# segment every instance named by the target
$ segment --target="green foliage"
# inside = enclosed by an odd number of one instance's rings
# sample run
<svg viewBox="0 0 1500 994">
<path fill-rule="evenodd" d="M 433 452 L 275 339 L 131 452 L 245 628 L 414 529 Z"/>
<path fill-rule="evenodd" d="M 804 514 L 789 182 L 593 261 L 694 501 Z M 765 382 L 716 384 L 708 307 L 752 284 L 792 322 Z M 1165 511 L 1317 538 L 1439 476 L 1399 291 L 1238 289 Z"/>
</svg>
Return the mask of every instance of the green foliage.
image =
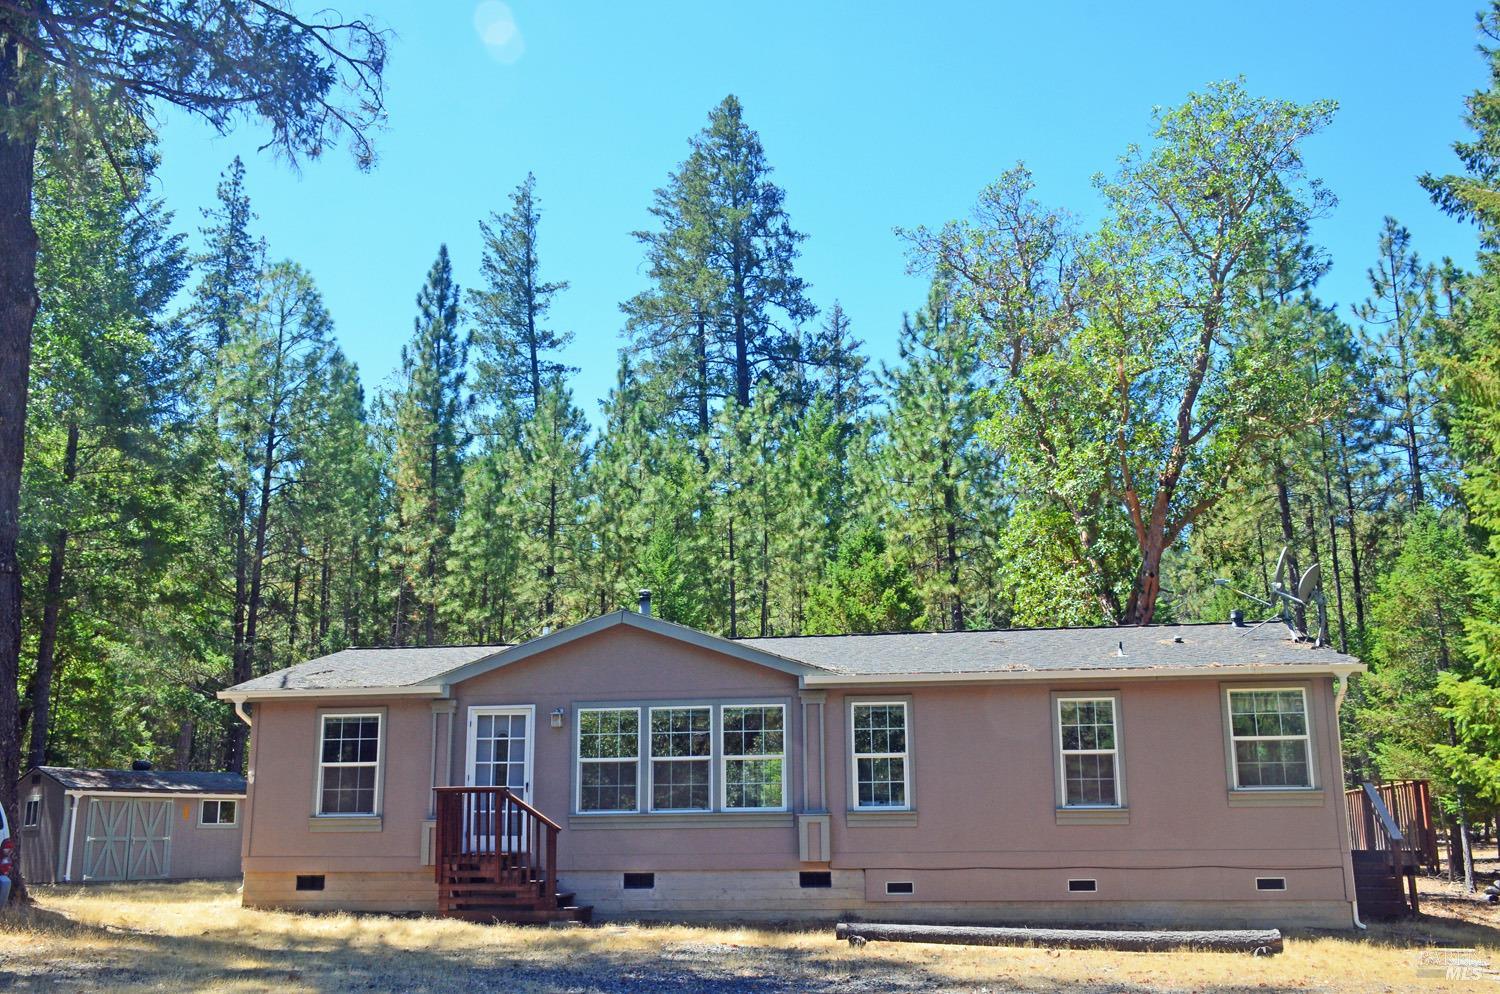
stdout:
<svg viewBox="0 0 1500 994">
<path fill-rule="evenodd" d="M 809 600 L 804 631 L 808 634 L 872 633 L 916 630 L 923 625 L 922 609 L 908 568 L 888 556 L 884 537 L 876 528 L 865 527 L 852 532 L 839 547 L 823 583 L 814 589 Z"/>
</svg>

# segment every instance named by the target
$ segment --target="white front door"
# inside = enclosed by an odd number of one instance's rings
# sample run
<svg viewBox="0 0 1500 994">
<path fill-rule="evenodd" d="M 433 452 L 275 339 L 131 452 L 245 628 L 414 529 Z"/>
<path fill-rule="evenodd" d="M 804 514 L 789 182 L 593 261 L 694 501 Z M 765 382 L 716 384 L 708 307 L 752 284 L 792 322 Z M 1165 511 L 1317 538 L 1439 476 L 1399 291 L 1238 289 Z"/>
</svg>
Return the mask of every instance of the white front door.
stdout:
<svg viewBox="0 0 1500 994">
<path fill-rule="evenodd" d="M 531 802 L 532 761 L 534 737 L 534 705 L 497 707 L 479 706 L 469 708 L 466 786 L 504 786 L 527 803 Z M 513 819 L 510 828 L 509 850 L 516 851 L 522 843 L 517 828 L 520 819 Z"/>
</svg>

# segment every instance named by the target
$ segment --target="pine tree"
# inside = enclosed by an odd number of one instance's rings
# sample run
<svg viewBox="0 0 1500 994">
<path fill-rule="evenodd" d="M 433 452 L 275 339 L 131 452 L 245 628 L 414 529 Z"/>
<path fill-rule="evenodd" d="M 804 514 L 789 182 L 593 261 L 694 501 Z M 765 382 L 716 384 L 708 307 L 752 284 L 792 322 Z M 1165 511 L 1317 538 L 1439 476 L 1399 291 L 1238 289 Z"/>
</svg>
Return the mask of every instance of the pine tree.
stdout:
<svg viewBox="0 0 1500 994">
<path fill-rule="evenodd" d="M 1414 512 L 1430 500 L 1429 483 L 1443 480 L 1447 463 L 1443 434 L 1434 417 L 1437 400 L 1432 345 L 1439 316 L 1437 295 L 1439 274 L 1435 266 L 1424 265 L 1412 248 L 1410 232 L 1389 216 L 1385 218 L 1379 240 L 1379 260 L 1368 272 L 1372 295 L 1355 309 L 1363 325 L 1361 331 L 1374 376 L 1370 385 L 1373 406 L 1380 412 L 1382 440 L 1399 454 L 1406 480 L 1404 490 L 1409 507 Z"/>
<path fill-rule="evenodd" d="M 231 682 L 239 683 L 270 667 L 261 627 L 274 560 L 286 533 L 294 530 L 287 504 L 291 491 L 307 482 L 302 474 L 310 442 L 319 431 L 329 371 L 343 360 L 332 340 L 332 322 L 310 277 L 293 263 L 272 265 L 261 277 L 254 306 L 245 320 L 235 327 L 219 356 L 214 409 L 221 411 L 223 457 L 230 466 L 231 502 L 243 517 L 244 551 L 236 560 L 236 618 L 243 617 L 243 634 L 233 649 Z M 231 725 L 226 766 L 238 770 L 244 759 L 244 725 Z"/>
<path fill-rule="evenodd" d="M 710 113 L 708 126 L 692 140 L 689 157 L 656 195 L 652 210 L 660 229 L 636 233 L 645 246 L 654 287 L 626 304 L 635 351 L 642 357 L 642 371 L 664 379 L 670 406 L 700 436 L 708 434 L 712 404 L 723 396 L 742 408 L 750 406 L 753 383 L 766 374 L 774 384 L 792 362 L 796 323 L 816 313 L 794 265 L 804 236 L 792 229 L 781 189 L 774 182 L 758 135 L 744 123 L 741 103 L 731 94 Z"/>
<path fill-rule="evenodd" d="M 853 531 L 839 547 L 825 579 L 811 594 L 805 631 L 809 634 L 879 633 L 915 630 L 923 625 L 922 606 L 907 566 L 891 559 L 882 532 L 869 526 Z"/>
<path fill-rule="evenodd" d="M 523 428 L 519 449 L 520 469 L 516 489 L 523 569 L 519 589 L 528 634 L 533 635 L 577 621 L 586 611 L 579 595 L 586 587 L 582 572 L 587 538 L 584 484 L 587 478 L 590 451 L 587 422 L 582 411 L 572 404 L 570 391 L 556 378 L 543 391 L 543 402 L 532 421 Z"/>
<path fill-rule="evenodd" d="M 124 177 L 114 170 L 97 143 L 73 150 L 49 135 L 38 167 L 34 219 L 41 245 L 37 271 L 40 305 L 36 321 L 27 434 L 28 459 L 22 493 L 29 618 L 34 665 L 25 677 L 21 723 L 31 722 L 27 764 L 45 764 L 54 727 L 54 687 L 59 685 L 58 661 L 71 659 L 80 679 L 100 655 L 129 639 L 109 625 L 74 618 L 74 606 L 81 600 L 115 617 L 143 609 L 177 537 L 175 488 L 190 467 L 178 448 L 185 431 L 180 377 L 174 369 L 183 333 L 164 313 L 187 273 L 181 237 L 170 232 L 171 215 L 145 194 L 154 164 L 154 134 L 134 123 L 111 136 L 133 167 Z"/>
<path fill-rule="evenodd" d="M 463 459 L 468 442 L 465 425 L 470 402 L 465 394 L 469 338 L 459 325 L 459 288 L 454 281 L 446 244 L 441 247 L 418 298 L 413 340 L 401 350 L 400 386 L 392 401 L 395 435 L 394 465 L 399 549 L 398 602 L 392 619 L 394 643 L 406 644 L 414 618 L 421 645 L 439 642 L 438 603 L 451 536 L 461 505 Z"/>
<path fill-rule="evenodd" d="M 923 603 L 927 624 L 944 629 L 959 630 L 995 621 L 974 613 L 970 591 L 989 582 L 987 571 L 993 545 L 1004 528 L 1005 511 L 998 499 L 997 457 L 978 442 L 978 431 L 983 415 L 984 382 L 977 334 L 972 324 L 954 313 L 945 287 L 939 282 L 931 287 L 925 308 L 903 322 L 898 343 L 901 366 L 883 367 L 879 378 L 889 397 L 890 411 L 881 423 L 884 437 L 877 467 L 884 484 L 872 492 L 873 516 L 884 523 L 892 555 L 909 566 Z"/>
<path fill-rule="evenodd" d="M 529 174 L 511 196 L 512 206 L 506 214 L 492 214 L 489 222 L 480 222 L 483 245 L 482 271 L 485 287 L 469 291 L 470 312 L 475 323 L 474 348 L 476 353 L 474 387 L 477 401 L 514 425 L 530 419 L 540 407 L 545 385 L 573 371 L 554 357 L 572 341 L 572 332 L 556 332 L 544 323 L 554 295 L 567 288 L 567 282 L 548 282 L 541 279 L 538 246 L 540 215 L 534 176 Z"/>
</svg>

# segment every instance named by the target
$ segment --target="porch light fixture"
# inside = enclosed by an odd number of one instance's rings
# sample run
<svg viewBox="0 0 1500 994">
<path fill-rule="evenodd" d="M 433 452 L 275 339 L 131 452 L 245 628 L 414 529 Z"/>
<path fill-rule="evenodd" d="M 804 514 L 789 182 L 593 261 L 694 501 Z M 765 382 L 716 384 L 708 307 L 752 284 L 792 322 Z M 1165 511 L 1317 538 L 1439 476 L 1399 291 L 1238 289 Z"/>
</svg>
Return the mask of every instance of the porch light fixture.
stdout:
<svg viewBox="0 0 1500 994">
<path fill-rule="evenodd" d="M 554 728 L 562 728 L 564 723 L 565 709 L 559 707 L 550 712 L 550 726 Z"/>
</svg>

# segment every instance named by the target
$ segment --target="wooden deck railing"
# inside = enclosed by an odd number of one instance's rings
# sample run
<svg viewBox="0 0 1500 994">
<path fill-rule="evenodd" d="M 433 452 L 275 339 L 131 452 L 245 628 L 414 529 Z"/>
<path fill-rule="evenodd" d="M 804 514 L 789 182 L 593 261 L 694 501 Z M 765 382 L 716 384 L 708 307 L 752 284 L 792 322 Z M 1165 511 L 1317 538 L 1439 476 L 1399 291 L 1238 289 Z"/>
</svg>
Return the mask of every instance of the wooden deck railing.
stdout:
<svg viewBox="0 0 1500 994">
<path fill-rule="evenodd" d="M 534 885 L 549 899 L 557 893 L 557 840 L 562 827 L 505 787 L 437 787 L 435 875 L 439 885 L 457 873 L 515 887 Z"/>
<path fill-rule="evenodd" d="M 1373 789 L 1399 828 L 1405 840 L 1408 858 L 1434 874 L 1440 870 L 1437 832 L 1434 823 L 1429 783 L 1425 780 L 1399 780 L 1376 785 L 1369 784 L 1345 791 L 1349 809 L 1353 849 L 1374 850 L 1383 848 L 1383 842 L 1370 834 L 1373 827 L 1365 797 L 1366 789 Z"/>
</svg>

